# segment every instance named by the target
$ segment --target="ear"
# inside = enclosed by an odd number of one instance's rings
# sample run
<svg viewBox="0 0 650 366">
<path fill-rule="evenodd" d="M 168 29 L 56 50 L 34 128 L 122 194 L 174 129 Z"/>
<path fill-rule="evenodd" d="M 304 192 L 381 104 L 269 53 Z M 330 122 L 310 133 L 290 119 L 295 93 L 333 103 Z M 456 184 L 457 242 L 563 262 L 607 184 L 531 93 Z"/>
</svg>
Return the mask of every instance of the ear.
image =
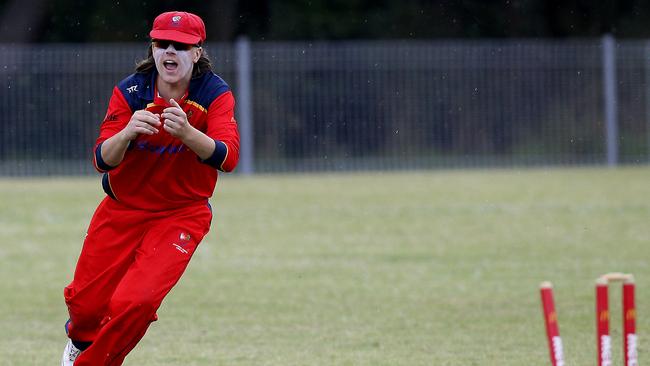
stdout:
<svg viewBox="0 0 650 366">
<path fill-rule="evenodd" d="M 201 56 L 203 52 L 203 48 L 202 47 L 198 47 L 197 49 L 196 47 L 196 52 L 194 54 L 193 63 L 197 63 Z"/>
</svg>

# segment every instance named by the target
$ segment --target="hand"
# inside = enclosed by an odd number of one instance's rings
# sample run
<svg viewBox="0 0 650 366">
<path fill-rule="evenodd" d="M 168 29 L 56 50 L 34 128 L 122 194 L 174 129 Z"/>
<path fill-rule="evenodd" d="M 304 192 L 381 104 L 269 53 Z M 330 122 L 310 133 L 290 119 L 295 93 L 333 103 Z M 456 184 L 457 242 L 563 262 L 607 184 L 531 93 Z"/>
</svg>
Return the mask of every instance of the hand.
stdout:
<svg viewBox="0 0 650 366">
<path fill-rule="evenodd" d="M 172 106 L 163 110 L 162 116 L 164 125 L 163 127 L 168 133 L 177 138 L 184 140 L 190 135 L 194 127 L 189 122 L 186 114 L 174 99 L 170 99 L 170 103 Z"/>
<path fill-rule="evenodd" d="M 135 139 L 140 134 L 152 135 L 158 133 L 159 131 L 156 127 L 161 124 L 159 115 L 145 110 L 137 110 L 132 116 L 128 123 L 121 132 L 125 140 L 130 141 Z"/>
</svg>

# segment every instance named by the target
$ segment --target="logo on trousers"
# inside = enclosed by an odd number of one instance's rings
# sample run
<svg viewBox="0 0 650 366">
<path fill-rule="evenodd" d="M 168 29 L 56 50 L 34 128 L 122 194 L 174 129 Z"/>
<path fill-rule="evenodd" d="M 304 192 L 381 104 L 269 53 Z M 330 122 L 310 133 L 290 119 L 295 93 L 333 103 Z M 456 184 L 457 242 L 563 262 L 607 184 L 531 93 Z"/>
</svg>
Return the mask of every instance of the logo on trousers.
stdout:
<svg viewBox="0 0 650 366">
<path fill-rule="evenodd" d="M 171 244 L 179 251 L 185 254 L 186 254 L 190 253 L 180 245 L 176 243 Z"/>
<path fill-rule="evenodd" d="M 185 248 L 189 243 L 190 238 L 191 240 L 191 236 L 189 233 L 185 232 L 181 232 L 179 236 L 179 238 L 181 242 L 181 244 L 176 243 L 172 243 L 173 246 L 178 250 L 183 253 L 188 254 L 188 252 Z"/>
</svg>

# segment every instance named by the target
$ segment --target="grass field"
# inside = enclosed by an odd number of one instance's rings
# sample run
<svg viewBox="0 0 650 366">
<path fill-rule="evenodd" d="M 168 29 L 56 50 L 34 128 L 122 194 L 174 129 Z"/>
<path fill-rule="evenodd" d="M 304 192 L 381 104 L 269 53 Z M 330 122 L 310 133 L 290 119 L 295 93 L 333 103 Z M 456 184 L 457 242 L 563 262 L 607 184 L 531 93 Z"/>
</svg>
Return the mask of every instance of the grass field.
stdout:
<svg viewBox="0 0 650 366">
<path fill-rule="evenodd" d="M 371 174 L 222 177 L 212 202 L 215 213 L 212 231 L 201 244 L 186 274 L 159 309 L 160 317 L 124 365 L 545 365 L 549 363 L 537 288 L 541 280 L 553 280 L 560 326 L 568 366 L 596 364 L 593 280 L 602 273 L 613 271 L 633 272 L 637 278 L 637 302 L 640 363 L 650 362 L 650 168 L 571 169 L 504 171 L 459 171 Z M 70 279 L 88 221 L 102 194 L 98 178 L 68 179 L 0 180 L 0 298 L 0 365 L 57 365 L 65 340 L 63 325 L 67 317 L 61 291 Z M 622 365 L 620 329 L 620 290 L 614 287 L 610 295 L 615 365 Z"/>
</svg>

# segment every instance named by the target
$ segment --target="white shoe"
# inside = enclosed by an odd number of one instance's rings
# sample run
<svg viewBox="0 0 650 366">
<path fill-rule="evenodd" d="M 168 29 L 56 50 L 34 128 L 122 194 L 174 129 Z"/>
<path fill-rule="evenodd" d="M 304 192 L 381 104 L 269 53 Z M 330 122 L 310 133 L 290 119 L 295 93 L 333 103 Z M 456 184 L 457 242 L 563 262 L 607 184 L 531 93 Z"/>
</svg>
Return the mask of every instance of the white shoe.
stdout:
<svg viewBox="0 0 650 366">
<path fill-rule="evenodd" d="M 78 356 L 81 352 L 78 348 L 74 346 L 74 345 L 70 339 L 68 339 L 68 341 L 65 347 L 62 358 L 61 365 L 62 366 L 73 366 L 74 362 Z"/>
</svg>

